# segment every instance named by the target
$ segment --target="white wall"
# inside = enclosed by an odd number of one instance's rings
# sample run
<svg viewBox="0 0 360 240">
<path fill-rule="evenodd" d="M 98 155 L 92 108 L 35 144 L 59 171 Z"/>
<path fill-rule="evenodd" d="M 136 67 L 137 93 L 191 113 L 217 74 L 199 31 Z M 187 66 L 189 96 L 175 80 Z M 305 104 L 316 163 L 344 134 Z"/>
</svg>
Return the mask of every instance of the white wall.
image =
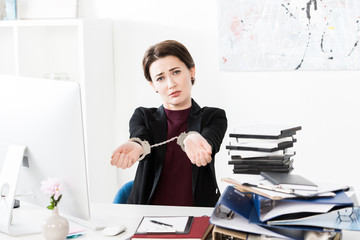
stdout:
<svg viewBox="0 0 360 240">
<path fill-rule="evenodd" d="M 176 39 L 185 44 L 193 55 L 196 65 L 196 83 L 193 88 L 193 96 L 200 105 L 217 106 L 226 109 L 230 132 L 235 125 L 250 124 L 260 124 L 264 123 L 301 125 L 303 129 L 297 133 L 296 153 L 294 167 L 296 173 L 315 179 L 333 182 L 336 181 L 354 186 L 360 192 L 360 183 L 357 179 L 359 155 L 357 150 L 360 145 L 360 116 L 359 112 L 360 100 L 359 87 L 360 71 L 313 71 L 239 72 L 223 72 L 218 69 L 217 0 L 178 1 L 160 0 L 153 1 L 145 0 L 122 1 L 109 0 L 81 0 L 80 14 L 86 17 L 114 18 L 115 71 L 117 104 L 117 144 L 128 139 L 128 121 L 136 106 L 160 106 L 160 100 L 147 83 L 142 74 L 141 59 L 147 47 L 159 41 L 167 39 Z M 217 179 L 232 174 L 232 167 L 227 164 L 228 158 L 224 147 L 228 139 L 226 134 L 221 152 L 217 155 Z M 133 177 L 135 168 L 128 170 L 119 170 L 119 186 Z M 222 188 L 227 184 L 219 182 Z"/>
</svg>

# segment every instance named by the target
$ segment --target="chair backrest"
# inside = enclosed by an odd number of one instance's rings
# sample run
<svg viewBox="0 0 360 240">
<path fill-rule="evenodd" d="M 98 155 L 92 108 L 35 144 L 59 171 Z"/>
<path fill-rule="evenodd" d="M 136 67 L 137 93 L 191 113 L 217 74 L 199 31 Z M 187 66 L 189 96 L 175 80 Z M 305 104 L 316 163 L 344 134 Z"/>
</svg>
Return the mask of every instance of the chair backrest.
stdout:
<svg viewBox="0 0 360 240">
<path fill-rule="evenodd" d="M 114 198 L 113 203 L 116 204 L 124 204 L 126 203 L 132 189 L 133 183 L 134 182 L 133 180 L 126 183 L 119 189 Z"/>
</svg>

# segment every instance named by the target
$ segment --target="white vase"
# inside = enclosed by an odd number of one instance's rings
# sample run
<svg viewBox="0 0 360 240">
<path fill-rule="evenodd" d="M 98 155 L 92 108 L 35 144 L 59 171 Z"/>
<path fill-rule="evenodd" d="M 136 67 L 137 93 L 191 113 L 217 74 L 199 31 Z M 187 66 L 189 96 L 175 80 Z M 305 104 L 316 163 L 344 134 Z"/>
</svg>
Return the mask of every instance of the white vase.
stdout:
<svg viewBox="0 0 360 240">
<path fill-rule="evenodd" d="M 69 222 L 63 217 L 59 215 L 57 205 L 52 211 L 52 215 L 43 222 L 42 229 L 42 233 L 45 239 L 48 240 L 62 240 L 66 239 L 67 236 L 69 231 Z"/>
</svg>

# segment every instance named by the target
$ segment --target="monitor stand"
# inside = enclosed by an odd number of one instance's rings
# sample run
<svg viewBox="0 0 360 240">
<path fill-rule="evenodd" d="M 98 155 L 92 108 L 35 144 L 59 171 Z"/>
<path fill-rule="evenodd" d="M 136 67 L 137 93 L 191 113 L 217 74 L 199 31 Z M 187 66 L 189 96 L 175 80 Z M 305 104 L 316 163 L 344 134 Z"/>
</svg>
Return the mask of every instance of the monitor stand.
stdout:
<svg viewBox="0 0 360 240">
<path fill-rule="evenodd" d="M 77 218 L 70 216 L 64 215 L 68 220 L 80 225 L 81 225 L 88 229 L 95 231 L 103 230 L 106 227 L 112 224 L 110 223 L 109 223 L 108 219 L 105 218 L 100 216 L 94 215 L 96 216 L 92 215 L 91 216 L 89 220 L 85 220 Z"/>
<path fill-rule="evenodd" d="M 23 223 L 19 222 L 13 223 L 13 205 L 14 207 L 16 189 L 19 176 L 19 172 L 25 155 L 26 146 L 13 144 L 9 146 L 7 152 L 3 166 L 0 175 L 0 213 L 0 231 L 8 234 L 14 236 L 18 236 L 41 232 L 40 226 L 32 226 L 27 221 Z"/>
</svg>

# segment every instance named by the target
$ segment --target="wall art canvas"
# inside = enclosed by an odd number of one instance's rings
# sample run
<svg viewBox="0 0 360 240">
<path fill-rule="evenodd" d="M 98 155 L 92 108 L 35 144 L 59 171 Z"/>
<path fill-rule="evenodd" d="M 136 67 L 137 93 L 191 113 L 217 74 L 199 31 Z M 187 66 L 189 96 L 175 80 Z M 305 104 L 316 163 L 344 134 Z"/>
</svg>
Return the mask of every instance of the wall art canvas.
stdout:
<svg viewBox="0 0 360 240">
<path fill-rule="evenodd" d="M 220 59 L 220 70 L 231 71 L 283 70 L 349 70 L 360 69 L 360 0 L 218 0 Z"/>
</svg>

